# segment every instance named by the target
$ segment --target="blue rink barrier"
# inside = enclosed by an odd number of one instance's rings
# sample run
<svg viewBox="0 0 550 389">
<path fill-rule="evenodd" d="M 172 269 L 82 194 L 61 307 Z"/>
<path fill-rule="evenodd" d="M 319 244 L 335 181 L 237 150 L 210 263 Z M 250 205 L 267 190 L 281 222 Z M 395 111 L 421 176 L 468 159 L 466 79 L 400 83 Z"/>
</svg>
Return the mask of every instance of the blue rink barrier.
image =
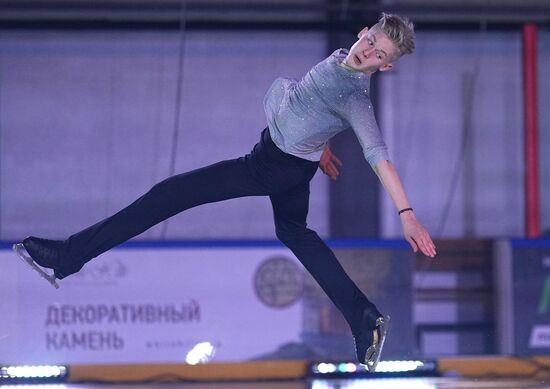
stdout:
<svg viewBox="0 0 550 389">
<path fill-rule="evenodd" d="M 510 240 L 512 247 L 516 249 L 525 248 L 550 248 L 550 238 L 546 237 L 545 238 L 533 239 L 521 239 L 519 238 Z"/>
<path fill-rule="evenodd" d="M 160 241 L 156 240 L 130 241 L 116 247 L 120 249 L 149 248 L 167 249 L 174 248 L 250 248 L 273 247 L 285 247 L 282 243 L 277 240 L 227 240 L 220 239 L 216 240 L 174 240 Z M 334 248 L 393 248 L 398 249 L 410 247 L 407 241 L 403 240 L 359 239 L 326 239 L 325 242 L 329 247 Z M 5 242 L 0 242 L 0 249 L 11 249 L 13 244 L 20 242 L 11 241 Z"/>
</svg>

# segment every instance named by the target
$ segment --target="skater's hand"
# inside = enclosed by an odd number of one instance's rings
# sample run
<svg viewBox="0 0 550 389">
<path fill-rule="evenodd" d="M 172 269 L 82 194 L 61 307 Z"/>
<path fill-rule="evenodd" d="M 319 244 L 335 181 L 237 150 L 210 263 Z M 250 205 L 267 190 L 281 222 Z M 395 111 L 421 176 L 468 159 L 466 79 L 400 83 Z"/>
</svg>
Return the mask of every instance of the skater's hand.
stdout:
<svg viewBox="0 0 550 389">
<path fill-rule="evenodd" d="M 341 161 L 333 154 L 328 145 L 325 145 L 320 161 L 319 165 L 324 174 L 325 174 L 334 181 L 339 174 L 338 166 L 339 168 L 343 165 Z"/>
<path fill-rule="evenodd" d="M 404 234 L 406 239 L 410 244 L 415 253 L 420 249 L 424 255 L 434 258 L 436 254 L 436 248 L 427 230 L 416 218 L 413 212 L 408 211 L 401 214 L 401 219 L 403 226 Z"/>
</svg>

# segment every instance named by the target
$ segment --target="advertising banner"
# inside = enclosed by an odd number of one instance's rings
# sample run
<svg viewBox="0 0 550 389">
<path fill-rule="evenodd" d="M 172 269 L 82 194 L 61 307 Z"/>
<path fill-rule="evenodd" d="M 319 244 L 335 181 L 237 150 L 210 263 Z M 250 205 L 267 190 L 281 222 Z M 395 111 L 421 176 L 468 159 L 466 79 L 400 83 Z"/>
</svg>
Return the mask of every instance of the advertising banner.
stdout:
<svg viewBox="0 0 550 389">
<path fill-rule="evenodd" d="M 191 363 L 210 360 L 220 362 L 266 359 L 354 359 L 353 341 L 344 319 L 315 282 L 287 248 L 271 243 L 266 245 L 242 246 L 197 247 L 150 245 L 134 245 L 112 250 L 91 261 L 78 273 L 60 281 L 60 289 L 56 290 L 43 280 L 9 249 L 0 250 L 4 276 L 0 286 L 2 301 L 2 319 L 0 323 L 0 362 L 7 364 Z M 394 315 L 392 330 L 398 337 L 388 340 L 386 356 L 407 353 L 412 349 L 410 261 L 400 255 L 401 249 L 335 249 L 346 270 L 364 291 L 387 313 Z"/>
<path fill-rule="evenodd" d="M 499 315 L 498 319 L 501 337 L 501 352 L 519 355 L 550 355 L 550 240 L 512 240 L 498 243 L 496 263 L 499 276 Z"/>
</svg>

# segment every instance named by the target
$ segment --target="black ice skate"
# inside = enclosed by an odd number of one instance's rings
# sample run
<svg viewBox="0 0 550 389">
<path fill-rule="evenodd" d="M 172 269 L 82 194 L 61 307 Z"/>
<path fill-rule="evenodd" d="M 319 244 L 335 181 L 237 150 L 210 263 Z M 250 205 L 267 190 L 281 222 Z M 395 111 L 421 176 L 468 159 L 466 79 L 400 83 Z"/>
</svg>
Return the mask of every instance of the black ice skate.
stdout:
<svg viewBox="0 0 550 389">
<path fill-rule="evenodd" d="M 63 278 L 56 270 L 57 265 L 59 262 L 62 242 L 58 241 L 48 240 L 34 237 L 30 237 L 25 239 L 22 243 L 14 244 L 13 249 L 18 256 L 41 276 L 57 289 L 60 288 L 56 281 L 56 278 L 60 279 Z M 49 269 L 53 270 L 53 274 L 48 273 L 45 269 Z"/>
<path fill-rule="evenodd" d="M 368 329 L 354 337 L 357 357 L 360 364 L 365 365 L 369 372 L 375 372 L 378 363 L 380 359 L 383 347 L 385 342 L 390 320 L 390 316 L 381 316 L 376 319 L 374 328 Z"/>
</svg>

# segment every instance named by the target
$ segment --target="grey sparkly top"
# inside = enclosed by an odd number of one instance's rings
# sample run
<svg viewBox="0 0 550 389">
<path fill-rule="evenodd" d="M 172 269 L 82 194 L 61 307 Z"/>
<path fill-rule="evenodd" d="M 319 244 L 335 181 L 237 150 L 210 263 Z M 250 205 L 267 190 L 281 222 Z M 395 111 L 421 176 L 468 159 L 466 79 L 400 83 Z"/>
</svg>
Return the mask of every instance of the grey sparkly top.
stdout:
<svg viewBox="0 0 550 389">
<path fill-rule="evenodd" d="M 370 75 L 345 67 L 341 63 L 348 53 L 347 49 L 338 49 L 326 59 L 315 66 L 299 81 L 280 77 L 274 81 L 264 99 L 264 107 L 271 136 L 274 142 L 282 151 L 307 160 L 319 161 L 324 147 L 328 140 L 345 129 L 352 128 L 361 144 L 365 158 L 373 168 L 380 160 L 389 159 L 386 146 L 378 128 L 369 94 Z"/>
</svg>

